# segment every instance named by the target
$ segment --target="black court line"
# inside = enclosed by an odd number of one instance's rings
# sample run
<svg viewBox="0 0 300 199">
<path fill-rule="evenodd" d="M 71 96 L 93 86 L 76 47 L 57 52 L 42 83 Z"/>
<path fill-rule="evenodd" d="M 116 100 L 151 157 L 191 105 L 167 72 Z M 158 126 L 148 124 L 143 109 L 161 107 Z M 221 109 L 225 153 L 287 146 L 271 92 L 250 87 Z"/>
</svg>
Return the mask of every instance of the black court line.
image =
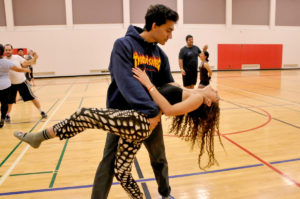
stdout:
<svg viewBox="0 0 300 199">
<path fill-rule="evenodd" d="M 242 81 L 249 84 L 250 85 L 254 85 L 255 87 L 255 85 L 259 87 L 263 87 L 271 89 L 279 89 L 276 87 L 268 86 L 263 84 L 251 81 L 248 81 L 244 79 L 240 80 L 237 81 Z M 289 92 L 296 93 L 300 93 L 300 91 L 296 90 L 286 89 L 284 89 L 284 91 Z M 260 76 L 256 76 L 254 77 L 258 77 Z"/>
<path fill-rule="evenodd" d="M 247 107 L 244 107 L 240 105 L 230 101 L 222 99 L 224 101 L 228 103 L 232 104 L 241 108 L 243 108 L 256 113 L 264 116 L 268 116 L 264 114 L 257 111 L 251 109 Z M 272 120 L 274 120 L 285 124 L 291 126 L 295 128 L 300 129 L 300 126 L 295 125 L 285 121 L 272 117 Z"/>
<path fill-rule="evenodd" d="M 141 170 L 140 166 L 136 158 L 134 160 L 134 164 L 137 171 L 138 176 L 140 179 L 144 179 L 144 177 Z M 146 184 L 147 183 L 142 182 L 141 184 L 145 195 L 146 199 L 151 199 L 151 194 L 150 196 L 149 190 Z"/>
<path fill-rule="evenodd" d="M 255 97 L 256 98 L 249 98 L 249 94 L 247 95 L 246 93 L 250 93 L 254 94 L 253 93 L 257 95 L 261 95 L 261 94 L 253 92 L 250 92 L 242 89 L 238 89 L 244 91 L 244 94 L 240 93 L 235 93 L 228 91 L 226 91 L 233 95 L 238 95 L 244 97 L 248 99 L 250 99 L 254 101 L 263 102 L 267 104 L 270 104 L 274 106 L 280 106 L 277 104 L 275 104 L 269 101 L 267 101 L 263 99 L 259 99 Z M 236 89 L 238 88 L 234 88 L 230 87 L 230 89 Z M 227 86 L 222 85 L 222 86 L 227 87 Z"/>
<path fill-rule="evenodd" d="M 273 171 L 278 174 L 283 178 L 287 180 L 297 186 L 300 187 L 300 183 L 293 178 L 283 172 L 272 165 L 272 164 L 256 155 L 249 150 L 242 146 L 236 142 L 232 140 L 225 135 L 222 135 L 222 132 L 221 135 L 221 136 L 231 143 L 239 148 L 246 153 L 262 163 L 263 163 L 263 165 L 267 167 Z M 272 117 L 272 119 L 276 120 L 285 124 L 292 126 L 296 128 L 300 128 L 300 127 L 297 126 L 284 121 L 282 121 Z M 248 108 L 245 108 L 248 110 L 264 116 L 266 115 Z M 229 101 L 225 101 L 234 105 L 240 107 L 242 106 Z"/>
<path fill-rule="evenodd" d="M 252 94 L 254 94 L 263 96 L 271 98 L 278 100 L 287 102 L 292 103 L 299 105 L 300 105 L 300 102 L 296 102 L 288 99 L 277 97 L 272 96 L 264 94 L 258 93 L 244 89 L 232 87 L 233 86 L 221 85 L 217 85 L 220 86 L 227 87 L 227 88 L 236 90 L 240 90 L 244 92 L 254 93 Z"/>
</svg>

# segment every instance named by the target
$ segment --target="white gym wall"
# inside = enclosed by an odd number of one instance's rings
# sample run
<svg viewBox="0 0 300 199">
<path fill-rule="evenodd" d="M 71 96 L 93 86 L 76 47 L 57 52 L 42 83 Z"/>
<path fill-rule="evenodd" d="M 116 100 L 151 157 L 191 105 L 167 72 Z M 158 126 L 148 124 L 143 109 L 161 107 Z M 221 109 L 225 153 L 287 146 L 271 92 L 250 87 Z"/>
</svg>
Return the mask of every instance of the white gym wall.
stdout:
<svg viewBox="0 0 300 199">
<path fill-rule="evenodd" d="M 178 71 L 178 55 L 180 48 L 185 45 L 185 37 L 188 33 L 194 36 L 194 44 L 201 48 L 205 44 L 209 44 L 210 60 L 210 65 L 217 69 L 217 44 L 283 44 L 283 66 L 300 67 L 300 58 L 298 54 L 300 47 L 300 1 L 286 0 L 165 0 L 114 0 L 110 1 L 100 0 L 0 0 L 0 44 L 10 43 L 16 48 L 27 48 L 34 49 L 39 55 L 39 59 L 34 71 L 37 76 L 65 76 L 99 74 L 101 70 L 107 70 L 111 51 L 114 41 L 125 34 L 128 25 L 132 23 L 142 27 L 146 8 L 155 3 L 162 3 L 176 10 L 180 17 L 173 34 L 173 39 L 169 40 L 163 48 L 169 57 L 172 71 Z"/>
</svg>

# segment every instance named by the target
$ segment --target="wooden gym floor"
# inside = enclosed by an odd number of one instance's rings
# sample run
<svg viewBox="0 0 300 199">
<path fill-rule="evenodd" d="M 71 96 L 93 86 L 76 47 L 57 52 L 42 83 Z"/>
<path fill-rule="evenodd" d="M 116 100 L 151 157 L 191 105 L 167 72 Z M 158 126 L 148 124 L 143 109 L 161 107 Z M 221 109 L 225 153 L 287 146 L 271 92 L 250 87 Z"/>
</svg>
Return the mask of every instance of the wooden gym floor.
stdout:
<svg viewBox="0 0 300 199">
<path fill-rule="evenodd" d="M 164 137 L 169 165 L 169 173 L 173 196 L 178 199 L 300 199 L 300 70 L 269 70 L 267 71 L 256 71 L 214 72 L 212 82 L 213 87 L 217 88 L 222 99 L 220 103 L 221 111 L 220 131 L 225 149 L 224 151 L 217 138 L 215 144 L 215 151 L 219 166 L 214 166 L 206 171 L 200 170 L 197 164 L 197 150 L 191 151 L 190 145 L 178 138 L 168 134 L 168 120 L 163 116 Z M 40 115 L 31 102 L 25 103 L 21 101 L 14 105 L 10 124 L 6 124 L 0 131 L 0 198 L 19 199 L 47 199 L 51 198 L 62 199 L 86 199 L 90 197 L 95 171 L 102 156 L 106 133 L 98 130 L 89 130 L 69 140 L 61 141 L 54 139 L 43 143 L 39 149 L 33 149 L 14 138 L 12 134 L 14 130 L 20 130 L 34 132 L 49 126 L 67 117 L 81 107 L 105 107 L 106 91 L 110 81 L 109 76 L 62 78 L 36 80 L 36 85 L 33 89 L 40 100 L 43 108 L 48 113 L 48 119 L 40 120 Z M 148 199 L 153 198 L 159 198 L 157 187 L 146 150 L 143 146 L 138 154 L 133 170 L 133 174 Z M 109 195 L 109 199 L 124 199 L 128 198 L 126 194 L 115 180 Z M 177 82 L 182 83 L 180 74 L 174 73 L 174 77 Z"/>
</svg>

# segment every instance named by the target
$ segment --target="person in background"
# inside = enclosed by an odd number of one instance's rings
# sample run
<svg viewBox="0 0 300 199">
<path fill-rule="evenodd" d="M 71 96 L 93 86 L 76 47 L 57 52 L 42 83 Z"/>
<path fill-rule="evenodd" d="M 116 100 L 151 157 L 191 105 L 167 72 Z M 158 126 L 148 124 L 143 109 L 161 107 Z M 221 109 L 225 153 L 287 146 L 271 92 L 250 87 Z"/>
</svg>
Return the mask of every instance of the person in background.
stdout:
<svg viewBox="0 0 300 199">
<path fill-rule="evenodd" d="M 186 46 L 185 46 L 180 50 L 179 55 L 179 64 L 183 80 L 183 85 L 184 87 L 193 89 L 196 84 L 197 80 L 197 76 L 198 58 L 200 55 L 201 51 L 198 47 L 193 44 L 193 36 L 191 35 L 187 35 L 186 38 Z"/>
<path fill-rule="evenodd" d="M 23 48 L 18 48 L 17 50 L 17 54 L 23 58 L 24 58 L 24 52 Z"/>
<path fill-rule="evenodd" d="M 212 72 L 208 63 L 209 59 L 208 61 L 209 53 L 207 51 L 203 51 L 200 55 L 201 63 L 199 67 L 200 75 L 200 82 L 198 88 L 202 88 L 209 85 L 212 76 Z"/>
<path fill-rule="evenodd" d="M 19 93 L 22 98 L 24 102 L 27 101 L 31 101 L 34 105 L 39 111 L 42 117 L 43 118 L 47 118 L 47 115 L 42 109 L 39 101 L 33 93 L 31 89 L 26 80 L 26 76 L 22 73 L 18 73 L 14 71 L 10 71 L 9 76 L 10 74 L 10 79 L 12 84 L 11 86 L 8 104 L 8 110 L 5 119 L 8 122 L 10 122 L 10 114 L 12 109 L 12 105 L 17 102 L 16 101 L 16 96 L 18 91 Z M 13 47 L 10 43 L 5 45 L 5 50 L 6 58 L 12 62 L 19 68 L 26 67 L 33 64 L 37 58 L 37 55 L 35 54 L 32 60 L 28 61 L 18 55 L 13 55 Z"/>
<path fill-rule="evenodd" d="M 30 70 L 30 72 L 25 74 L 27 80 L 30 85 L 35 86 L 35 83 L 33 73 L 33 69 L 32 65 L 29 65 L 28 67 Z M 36 55 L 36 59 L 35 60 L 32 64 L 36 64 L 36 61 L 38 57 L 36 53 L 32 50 L 31 49 L 29 50 L 27 55 L 25 55 L 25 59 L 29 61 L 33 59 L 34 55 Z"/>
<path fill-rule="evenodd" d="M 4 125 L 4 123 L 8 108 L 8 98 L 11 85 L 11 83 L 9 75 L 9 71 L 12 70 L 16 72 L 27 72 L 30 70 L 25 68 L 20 68 L 16 66 L 10 61 L 6 59 L 3 58 L 4 51 L 4 47 L 1 43 L 0 45 L 0 92 L 1 110 L 1 114 L 0 127 L 1 129 Z"/>
<path fill-rule="evenodd" d="M 207 52 L 208 46 L 206 43 L 203 47 L 203 52 Z"/>
<path fill-rule="evenodd" d="M 17 54 L 23 58 L 24 58 L 24 49 L 22 48 L 18 48 L 17 50 Z M 16 97 L 16 101 L 21 101 L 22 99 L 23 98 L 19 96 L 19 93 L 17 93 Z M 28 73 L 25 73 L 25 77 L 26 75 Z"/>
</svg>

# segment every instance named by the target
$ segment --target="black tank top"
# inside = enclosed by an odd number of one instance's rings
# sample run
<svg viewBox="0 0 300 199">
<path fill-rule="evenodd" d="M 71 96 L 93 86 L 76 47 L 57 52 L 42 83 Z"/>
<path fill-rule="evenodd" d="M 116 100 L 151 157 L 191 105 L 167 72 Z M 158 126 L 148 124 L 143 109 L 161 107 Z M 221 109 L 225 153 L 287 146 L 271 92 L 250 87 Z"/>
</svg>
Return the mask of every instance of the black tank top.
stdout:
<svg viewBox="0 0 300 199">
<path fill-rule="evenodd" d="M 208 75 L 208 71 L 204 66 L 205 63 L 208 63 L 206 62 L 202 62 L 199 68 L 200 70 L 200 84 L 205 85 L 205 86 L 209 84 L 209 80 L 210 80 Z"/>
<path fill-rule="evenodd" d="M 171 105 L 172 103 L 172 105 L 182 101 L 182 89 L 178 87 L 168 84 L 164 84 L 164 85 L 158 88 L 158 91 L 168 100 Z"/>
</svg>

